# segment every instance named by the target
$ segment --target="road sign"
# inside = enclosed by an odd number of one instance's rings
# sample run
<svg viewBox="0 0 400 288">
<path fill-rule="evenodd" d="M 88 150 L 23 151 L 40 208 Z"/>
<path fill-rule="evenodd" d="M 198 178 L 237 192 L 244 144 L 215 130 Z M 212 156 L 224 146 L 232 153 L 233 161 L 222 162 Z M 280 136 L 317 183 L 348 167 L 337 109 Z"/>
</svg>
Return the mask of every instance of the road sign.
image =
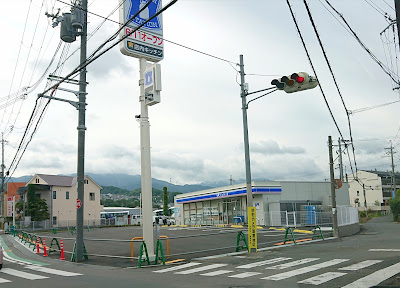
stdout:
<svg viewBox="0 0 400 288">
<path fill-rule="evenodd" d="M 248 207 L 248 247 L 250 252 L 252 248 L 253 249 L 257 250 L 257 235 L 256 216 L 256 208 L 254 207 Z"/>
<path fill-rule="evenodd" d="M 161 79 L 161 65 L 156 63 L 147 67 L 145 70 L 144 77 L 144 86 L 145 90 L 146 104 L 151 106 L 155 104 L 160 103 Z"/>
<path fill-rule="evenodd" d="M 8 197 L 7 200 L 8 200 L 7 203 L 7 217 L 12 217 L 13 215 L 13 199 L 12 197 Z"/>
<path fill-rule="evenodd" d="M 162 8 L 161 0 L 153 0 L 139 15 L 130 21 L 127 25 L 120 33 L 120 39 L 128 35 L 129 36 L 120 42 L 120 50 L 122 54 L 133 57 L 140 58 L 144 58 L 147 60 L 155 62 L 162 60 L 164 56 L 162 34 L 163 36 L 162 16 L 161 14 L 155 17 L 141 27 L 139 31 L 132 32 L 140 25 L 150 18 Z M 122 24 L 126 22 L 136 14 L 147 4 L 149 0 L 126 0 L 120 7 L 120 23 Z"/>
<path fill-rule="evenodd" d="M 82 204 L 81 200 L 79 199 L 77 199 L 76 202 L 76 207 L 77 209 L 81 208 Z"/>
</svg>

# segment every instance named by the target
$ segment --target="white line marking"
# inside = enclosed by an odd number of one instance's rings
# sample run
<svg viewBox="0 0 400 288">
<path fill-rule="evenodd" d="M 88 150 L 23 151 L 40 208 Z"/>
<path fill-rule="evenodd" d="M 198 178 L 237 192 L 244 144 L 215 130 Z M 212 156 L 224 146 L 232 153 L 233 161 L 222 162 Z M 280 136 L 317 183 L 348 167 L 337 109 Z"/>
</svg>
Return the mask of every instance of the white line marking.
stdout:
<svg viewBox="0 0 400 288">
<path fill-rule="evenodd" d="M 287 263 L 283 264 L 276 265 L 264 268 L 267 269 L 283 269 L 290 268 L 295 266 L 300 265 L 314 261 L 321 259 L 319 258 L 307 258 L 303 259 Z"/>
<path fill-rule="evenodd" d="M 377 285 L 383 281 L 399 273 L 400 267 L 400 263 L 398 263 L 383 269 L 377 271 L 365 277 L 359 279 L 343 287 L 344 288 L 364 288 L 371 287 Z"/>
<path fill-rule="evenodd" d="M 46 268 L 41 266 L 25 266 L 25 268 L 32 270 L 41 272 L 51 274 L 62 276 L 75 276 L 84 275 L 82 274 L 76 273 L 59 270 L 50 268 Z"/>
<path fill-rule="evenodd" d="M 219 270 L 215 271 L 202 274 L 199 275 L 206 276 L 215 276 L 224 274 L 233 272 L 234 271 L 226 270 Z"/>
<path fill-rule="evenodd" d="M 275 281 L 284 279 L 292 277 L 310 272 L 335 265 L 350 260 L 348 259 L 335 259 L 321 263 L 298 269 L 278 274 L 267 277 L 261 278 L 262 279 L 271 280 L 275 280 Z"/>
<path fill-rule="evenodd" d="M 321 284 L 329 281 L 347 274 L 348 273 L 334 272 L 328 272 L 323 274 L 300 281 L 298 283 L 308 284 L 315 285 L 319 285 Z"/>
<path fill-rule="evenodd" d="M 379 263 L 383 261 L 384 260 L 367 260 L 345 267 L 339 268 L 338 270 L 354 271 L 362 269 L 373 265 Z"/>
<path fill-rule="evenodd" d="M 157 273 L 161 273 L 173 271 L 190 267 L 198 265 L 202 264 L 201 263 L 195 262 L 192 262 L 188 263 L 173 267 L 165 269 L 154 271 L 153 272 Z"/>
<path fill-rule="evenodd" d="M 264 265 L 270 264 L 287 260 L 289 260 L 292 258 L 278 257 L 280 258 L 276 258 L 262 261 L 248 264 L 235 267 L 238 268 L 242 268 L 247 269 L 256 267 Z"/>
<path fill-rule="evenodd" d="M 0 278 L 0 283 L 8 283 L 13 281 L 11 281 L 6 279 Z"/>
<path fill-rule="evenodd" d="M 378 252 L 400 252 L 400 249 L 370 249 L 367 251 Z"/>
<path fill-rule="evenodd" d="M 37 275 L 33 274 L 9 268 L 3 268 L 0 272 L 6 274 L 22 278 L 30 280 L 34 280 L 50 278 L 45 276 Z"/>
<path fill-rule="evenodd" d="M 183 271 L 176 272 L 173 274 L 189 274 L 198 272 L 208 270 L 225 266 L 229 265 L 227 264 L 211 264 L 209 265 L 197 268 L 195 268 Z"/>
<path fill-rule="evenodd" d="M 227 277 L 236 278 L 245 278 L 261 274 L 262 273 L 256 272 L 246 272 L 242 273 L 234 275 L 229 276 Z"/>
</svg>

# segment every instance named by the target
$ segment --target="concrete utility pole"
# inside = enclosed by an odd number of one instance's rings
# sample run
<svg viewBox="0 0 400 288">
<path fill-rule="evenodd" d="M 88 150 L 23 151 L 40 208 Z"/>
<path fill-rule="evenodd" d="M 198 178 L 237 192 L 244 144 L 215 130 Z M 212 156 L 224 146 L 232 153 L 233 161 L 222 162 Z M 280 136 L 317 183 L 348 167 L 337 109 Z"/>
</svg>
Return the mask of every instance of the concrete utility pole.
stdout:
<svg viewBox="0 0 400 288">
<path fill-rule="evenodd" d="M 396 18 L 397 27 L 398 35 L 398 39 L 400 39 L 400 0 L 396 0 L 393 2 L 395 2 Z M 400 46 L 400 43 L 399 44 Z"/>
<path fill-rule="evenodd" d="M 339 237 L 338 228 L 337 212 L 336 205 L 335 185 L 334 172 L 334 166 L 332 148 L 333 150 L 332 137 L 328 135 L 329 156 L 330 170 L 330 175 L 331 193 L 332 209 L 333 227 L 333 231 L 334 237 Z"/>
<path fill-rule="evenodd" d="M 342 156 L 341 143 L 341 139 L 340 137 L 338 141 L 339 151 L 339 167 L 340 175 L 340 179 L 343 183 L 344 178 L 343 180 L 343 167 Z"/>
<path fill-rule="evenodd" d="M 362 186 L 363 190 L 364 204 L 365 211 L 366 215 L 367 218 L 368 216 L 367 207 L 366 192 L 365 185 L 363 182 Z"/>
<path fill-rule="evenodd" d="M 4 160 L 4 141 L 5 143 L 3 136 L 3 132 L 2 134 L 1 142 L 2 144 L 2 156 L 1 173 L 1 197 L 0 201 L 1 205 L 0 210 L 0 214 L 3 220 L 4 220 L 4 183 L 4 167 L 5 169 Z M 3 221 L 2 222 L 3 224 Z"/>
<path fill-rule="evenodd" d="M 86 129 L 85 122 L 86 98 L 86 67 L 80 70 L 79 88 L 78 119 L 78 148 L 77 171 L 77 197 L 81 202 L 81 207 L 77 211 L 76 226 L 77 230 L 76 237 L 76 262 L 81 262 L 83 259 L 83 231 L 84 205 L 84 198 L 85 174 L 84 170 L 85 146 L 85 133 Z M 87 0 L 82 0 L 82 8 L 84 15 L 84 20 L 81 38 L 80 63 L 85 63 L 87 55 Z M 76 6 L 75 9 L 79 9 Z"/>
<path fill-rule="evenodd" d="M 243 119 L 244 140 L 245 158 L 246 180 L 247 205 L 247 207 L 253 207 L 253 199 L 252 195 L 251 176 L 250 161 L 249 142 L 248 133 L 247 110 L 247 104 L 245 84 L 245 77 L 243 59 L 243 55 L 240 55 L 240 64 L 241 86 L 242 109 Z"/>
<path fill-rule="evenodd" d="M 152 193 L 151 170 L 150 138 L 150 127 L 148 115 L 148 105 L 146 105 L 145 96 L 144 80 L 145 78 L 145 70 L 147 66 L 147 61 L 143 58 L 139 58 L 140 68 L 140 78 L 139 82 L 140 90 L 140 103 L 141 107 L 140 122 L 140 135 L 141 157 L 141 192 L 142 198 L 143 230 L 143 239 L 146 244 L 150 260 L 152 262 L 155 258 L 155 251 L 153 227 L 152 202 Z"/>
<path fill-rule="evenodd" d="M 389 148 L 385 148 L 385 150 L 390 150 L 392 166 L 392 175 L 391 188 L 393 193 L 394 191 L 394 196 L 396 196 L 396 188 L 395 171 L 395 167 L 394 163 L 393 154 L 395 153 L 397 153 L 393 151 L 394 148 L 391 141 L 391 144 Z"/>
</svg>

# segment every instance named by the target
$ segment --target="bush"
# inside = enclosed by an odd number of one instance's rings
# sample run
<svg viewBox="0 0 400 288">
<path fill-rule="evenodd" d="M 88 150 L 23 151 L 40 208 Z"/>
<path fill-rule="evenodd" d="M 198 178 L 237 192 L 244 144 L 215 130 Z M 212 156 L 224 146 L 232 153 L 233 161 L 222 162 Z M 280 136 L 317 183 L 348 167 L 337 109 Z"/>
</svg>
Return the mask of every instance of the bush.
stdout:
<svg viewBox="0 0 400 288">
<path fill-rule="evenodd" d="M 366 216 L 366 212 L 364 211 L 360 211 L 359 214 L 360 219 L 361 218 L 365 218 Z"/>
</svg>

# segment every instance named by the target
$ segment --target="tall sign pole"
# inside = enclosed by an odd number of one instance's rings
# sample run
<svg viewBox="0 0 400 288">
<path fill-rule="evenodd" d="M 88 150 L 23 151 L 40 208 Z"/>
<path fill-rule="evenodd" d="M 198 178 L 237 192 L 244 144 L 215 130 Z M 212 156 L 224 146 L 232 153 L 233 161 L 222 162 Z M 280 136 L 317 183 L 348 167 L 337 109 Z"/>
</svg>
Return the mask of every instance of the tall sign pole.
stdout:
<svg viewBox="0 0 400 288">
<path fill-rule="evenodd" d="M 153 230 L 151 164 L 150 141 L 150 130 L 148 106 L 154 105 L 160 102 L 161 80 L 161 69 L 159 64 L 148 63 L 147 61 L 157 62 L 163 59 L 163 41 L 162 39 L 163 31 L 161 14 L 150 20 L 149 19 L 162 8 L 161 0 L 154 0 L 150 2 L 138 0 L 120 0 L 120 24 L 130 21 L 121 31 L 120 38 L 127 36 L 120 44 L 120 50 L 122 54 L 133 57 L 139 58 L 140 80 L 139 78 L 140 94 L 139 100 L 141 109 L 140 120 L 140 138 L 141 160 L 141 189 L 143 233 L 143 239 L 146 245 L 150 260 L 155 260 L 155 242 Z M 145 23 L 139 30 L 135 31 L 136 27 Z"/>
<path fill-rule="evenodd" d="M 76 237 L 76 262 L 79 262 L 83 260 L 83 229 L 84 207 L 84 179 L 85 175 L 84 168 L 85 142 L 85 133 L 86 129 L 85 122 L 86 98 L 86 68 L 83 68 L 80 72 L 79 86 L 78 121 L 78 148 L 77 171 L 77 200 L 80 200 L 81 205 L 77 210 L 76 226 L 77 230 Z M 84 20 L 81 38 L 80 63 L 85 63 L 87 54 L 87 0 L 82 0 L 82 8 L 84 15 Z M 76 9 L 80 9 L 77 6 Z"/>
</svg>

